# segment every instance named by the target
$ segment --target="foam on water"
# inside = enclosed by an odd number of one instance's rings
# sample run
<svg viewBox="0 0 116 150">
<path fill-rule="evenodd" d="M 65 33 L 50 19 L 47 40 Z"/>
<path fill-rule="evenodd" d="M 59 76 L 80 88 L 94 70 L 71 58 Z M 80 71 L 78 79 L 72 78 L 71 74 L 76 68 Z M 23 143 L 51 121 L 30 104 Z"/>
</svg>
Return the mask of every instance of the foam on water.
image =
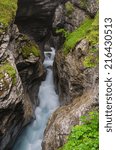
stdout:
<svg viewBox="0 0 116 150">
<path fill-rule="evenodd" d="M 53 48 L 50 49 L 53 51 L 49 52 L 45 52 L 44 51 L 45 57 L 44 63 L 43 63 L 47 70 L 47 73 L 46 80 L 42 82 L 40 87 L 38 95 L 40 102 L 39 108 L 38 106 L 35 111 L 36 120 L 35 120 L 29 125 L 26 128 L 18 139 L 13 149 L 14 150 L 42 150 L 41 143 L 42 143 L 43 135 L 48 119 L 50 116 L 55 110 L 59 105 L 58 95 L 56 94 L 53 81 L 53 70 L 49 67 L 54 65 L 53 64 L 55 53 L 55 49 Z"/>
</svg>

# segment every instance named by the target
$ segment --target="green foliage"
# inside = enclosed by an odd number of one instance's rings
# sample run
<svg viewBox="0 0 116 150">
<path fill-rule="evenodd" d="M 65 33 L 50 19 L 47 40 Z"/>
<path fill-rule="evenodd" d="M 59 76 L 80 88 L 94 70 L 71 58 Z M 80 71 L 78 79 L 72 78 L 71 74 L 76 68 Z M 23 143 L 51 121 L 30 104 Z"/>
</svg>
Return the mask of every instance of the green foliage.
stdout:
<svg viewBox="0 0 116 150">
<path fill-rule="evenodd" d="M 77 43 L 83 39 L 87 39 L 89 42 L 90 47 L 88 48 L 90 48 L 88 54 L 84 59 L 83 63 L 84 67 L 90 67 L 88 68 L 94 67 L 98 64 L 99 58 L 98 50 L 97 46 L 98 48 L 99 36 L 99 13 L 97 13 L 94 19 L 86 19 L 80 27 L 76 29 L 71 33 L 69 33 L 66 37 L 66 39 L 63 46 L 63 50 L 64 54 L 67 54 L 74 48 Z"/>
<path fill-rule="evenodd" d="M 14 67 L 12 66 L 11 65 L 11 64 L 7 62 L 3 62 L 0 66 L 0 79 L 4 78 L 5 73 L 7 73 L 12 79 L 14 85 L 16 82 L 16 71 Z"/>
<path fill-rule="evenodd" d="M 99 36 L 99 15 L 98 12 L 95 18 L 96 19 L 86 19 L 81 26 L 73 31 L 72 33 L 68 34 L 68 36 L 66 38 L 65 42 L 63 46 L 63 50 L 64 54 L 68 54 L 75 46 L 80 40 L 84 39 L 84 38 L 88 40 L 91 46 L 93 46 L 97 44 L 98 44 L 99 38 L 98 40 Z"/>
<path fill-rule="evenodd" d="M 84 67 L 88 68 L 92 68 L 96 66 L 98 64 L 99 60 L 99 55 L 98 48 L 94 48 L 90 50 L 88 54 L 84 59 L 83 63 Z"/>
<path fill-rule="evenodd" d="M 86 37 L 88 30 L 92 24 L 93 20 L 91 19 L 86 19 L 82 25 L 71 33 L 69 34 L 65 41 L 65 42 L 63 46 L 63 50 L 64 54 L 68 54 L 70 51 L 70 50 L 74 48 L 77 43 L 81 40 Z"/>
<path fill-rule="evenodd" d="M 90 112 L 87 116 L 83 116 L 82 115 L 81 120 L 83 124 L 82 125 L 78 125 L 72 128 L 72 130 L 69 136 L 68 135 L 68 140 L 66 144 L 62 147 L 58 149 L 61 150 L 99 150 L 99 115 L 97 111 L 93 111 L 95 112 Z"/>
<path fill-rule="evenodd" d="M 88 68 L 94 67 L 98 64 L 99 60 L 99 55 L 98 48 L 96 48 L 97 46 L 95 45 L 98 45 L 99 39 L 99 15 L 98 12 L 93 22 L 91 27 L 88 31 L 88 34 L 86 35 L 86 39 L 89 41 L 91 49 L 90 49 L 88 54 L 85 58 L 83 62 L 83 63 L 85 67 L 90 67 Z"/>
<path fill-rule="evenodd" d="M 87 36 L 86 34 L 86 39 L 89 41 L 92 46 L 98 44 L 99 40 L 99 13 L 97 13 L 93 22 L 91 26 L 88 31 Z"/>
<path fill-rule="evenodd" d="M 71 15 L 74 10 L 74 8 L 73 4 L 69 1 L 65 3 L 65 7 L 67 15 Z"/>
<path fill-rule="evenodd" d="M 40 52 L 38 47 L 34 42 L 28 41 L 28 42 L 24 44 L 24 45 L 21 49 L 22 54 L 24 58 L 27 58 L 32 54 L 37 57 L 41 56 L 40 55 Z"/>
<path fill-rule="evenodd" d="M 0 29 L 0 33 L 2 33 L 9 24 L 9 22 L 10 24 L 13 19 L 16 13 L 17 5 L 17 0 L 0 0 L 0 25 L 1 23 L 3 27 Z"/>
<path fill-rule="evenodd" d="M 62 28 L 61 29 L 57 29 L 56 32 L 56 33 L 60 33 L 63 34 L 64 37 L 67 38 L 69 34 L 69 32 Z"/>
</svg>

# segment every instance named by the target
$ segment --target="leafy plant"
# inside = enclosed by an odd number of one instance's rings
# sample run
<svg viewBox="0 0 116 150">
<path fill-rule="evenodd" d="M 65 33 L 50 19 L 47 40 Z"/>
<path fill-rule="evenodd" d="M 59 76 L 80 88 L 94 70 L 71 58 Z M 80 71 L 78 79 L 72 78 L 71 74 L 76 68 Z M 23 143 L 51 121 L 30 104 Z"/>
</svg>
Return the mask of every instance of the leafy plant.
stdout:
<svg viewBox="0 0 116 150">
<path fill-rule="evenodd" d="M 84 116 L 81 117 L 81 119 L 82 125 L 78 125 L 72 128 L 72 130 L 69 136 L 68 135 L 68 140 L 66 144 L 62 147 L 58 149 L 61 150 L 98 150 L 99 148 L 99 115 L 97 111 L 93 111 L 95 112 L 90 112 L 88 115 Z"/>
</svg>

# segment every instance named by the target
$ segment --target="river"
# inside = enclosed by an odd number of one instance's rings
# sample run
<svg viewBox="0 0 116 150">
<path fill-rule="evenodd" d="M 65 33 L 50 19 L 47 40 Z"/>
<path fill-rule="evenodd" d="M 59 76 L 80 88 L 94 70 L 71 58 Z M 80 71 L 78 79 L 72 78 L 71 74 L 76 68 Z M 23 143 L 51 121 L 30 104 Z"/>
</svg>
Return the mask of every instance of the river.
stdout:
<svg viewBox="0 0 116 150">
<path fill-rule="evenodd" d="M 36 118 L 32 123 L 28 125 L 24 131 L 22 133 L 16 142 L 15 146 L 14 146 L 13 150 L 42 150 L 41 144 L 42 142 L 44 131 L 45 130 L 48 119 L 53 112 L 59 107 L 59 98 L 55 91 L 55 89 L 53 79 L 53 73 L 52 69 L 55 53 L 55 49 L 53 48 L 51 48 L 51 52 L 44 52 L 45 58 L 44 63 L 43 63 L 47 71 L 47 73 L 45 81 L 42 82 L 39 90 L 38 95 L 40 101 L 40 105 L 36 108 L 35 113 Z"/>
</svg>

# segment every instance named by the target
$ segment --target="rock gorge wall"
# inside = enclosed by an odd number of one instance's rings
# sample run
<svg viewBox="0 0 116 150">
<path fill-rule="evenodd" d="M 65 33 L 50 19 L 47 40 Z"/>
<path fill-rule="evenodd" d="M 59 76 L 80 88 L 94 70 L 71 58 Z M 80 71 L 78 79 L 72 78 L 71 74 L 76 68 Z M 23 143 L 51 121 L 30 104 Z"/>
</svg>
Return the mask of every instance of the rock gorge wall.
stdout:
<svg viewBox="0 0 116 150">
<path fill-rule="evenodd" d="M 66 1 L 62 0 L 19 0 L 18 3 L 19 7 L 17 13 L 16 19 L 16 23 L 17 23 L 19 28 L 22 33 L 26 33 L 28 35 L 37 42 L 43 46 L 44 46 L 45 43 L 49 38 L 51 34 L 52 28 L 52 24 L 53 20 L 54 12 L 56 8 L 60 3 L 64 3 Z M 47 47 L 51 45 L 47 44 Z M 45 47 L 46 49 L 46 46 Z"/>
<path fill-rule="evenodd" d="M 79 119 L 82 115 L 86 115 L 89 111 L 96 110 L 99 104 L 98 100 L 99 94 L 98 88 L 99 80 L 98 55 L 99 51 L 98 44 L 98 36 L 99 38 L 98 31 L 99 25 L 98 18 L 98 14 L 96 15 L 98 8 L 98 1 L 92 0 L 82 1 L 78 1 L 72 0 L 67 2 L 63 5 L 59 5 L 56 10 L 53 25 L 54 28 L 58 29 L 58 33 L 65 36 L 64 43 L 58 51 L 55 58 L 54 67 L 54 77 L 56 88 L 56 90 L 59 94 L 60 99 L 61 107 L 57 109 L 55 113 L 51 117 L 48 122 L 47 127 L 44 134 L 44 138 L 42 146 L 43 146 L 43 150 L 56 150 L 65 144 L 67 140 L 67 136 L 70 132 L 73 126 L 81 124 L 80 119 Z"/>
<path fill-rule="evenodd" d="M 34 110 L 36 106 L 37 106 L 39 102 L 37 98 L 37 94 L 40 82 L 44 78 L 45 74 L 45 71 L 42 64 L 42 57 L 38 46 L 26 36 L 20 33 L 19 33 L 18 29 L 16 25 L 14 25 L 14 20 L 16 12 L 17 6 L 17 1 L 13 1 L 12 4 L 9 0 L 7 5 L 6 1 L 5 1 L 0 1 L 0 15 L 0 29 L 0 150 L 2 150 L 7 149 L 5 150 L 11 149 L 12 146 L 16 139 L 16 138 L 24 127 L 25 126 L 34 118 Z"/>
<path fill-rule="evenodd" d="M 6 11 L 6 7 L 4 2 L 0 2 L 0 10 L 3 14 L 0 19 L 0 150 L 11 149 L 12 146 L 16 138 L 25 125 L 31 121 L 34 117 L 33 110 L 40 103 L 37 99 L 37 92 L 41 81 L 45 75 L 45 71 L 42 65 L 43 58 L 41 55 L 40 49 L 50 50 L 50 46 L 55 47 L 58 51 L 55 58 L 54 67 L 54 78 L 57 92 L 59 93 L 61 105 L 64 105 L 57 110 L 50 118 L 44 135 L 43 145 L 43 150 L 55 150 L 62 146 L 66 141 L 66 136 L 70 133 L 71 127 L 80 123 L 79 119 L 81 115 L 85 114 L 89 111 L 98 107 L 98 42 L 96 42 L 98 39 L 98 20 L 94 19 L 98 10 L 98 0 L 58 0 L 19 0 L 18 3 L 19 7 L 16 15 L 17 6 L 16 5 L 17 1 L 15 0 L 11 3 L 9 0 L 7 7 L 7 14 Z M 40 44 L 40 48 L 36 45 L 33 39 Z M 74 34 L 75 38 L 71 39 L 71 43 L 65 43 L 70 41 L 70 37 L 73 37 Z M 15 23 L 18 25 L 19 29 L 14 24 L 14 19 L 16 16 Z M 19 31 L 28 35 L 21 34 Z M 84 33 L 80 31 L 88 31 Z M 71 47 L 68 45 L 74 45 Z"/>
</svg>

